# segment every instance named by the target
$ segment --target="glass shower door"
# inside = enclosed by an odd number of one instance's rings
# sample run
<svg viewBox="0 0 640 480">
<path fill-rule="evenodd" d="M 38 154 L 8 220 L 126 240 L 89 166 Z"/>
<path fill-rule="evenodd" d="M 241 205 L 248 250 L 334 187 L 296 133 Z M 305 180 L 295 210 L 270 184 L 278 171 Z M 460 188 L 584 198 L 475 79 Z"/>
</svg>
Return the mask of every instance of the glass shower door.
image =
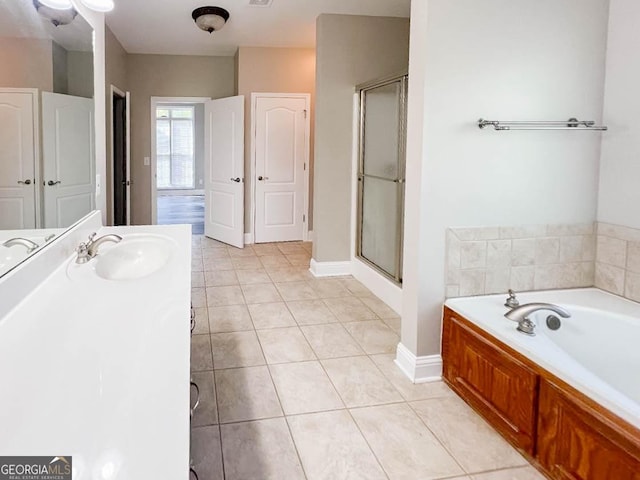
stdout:
<svg viewBox="0 0 640 480">
<path fill-rule="evenodd" d="M 397 283 L 402 283 L 402 248 L 403 236 L 406 104 L 407 76 L 401 76 L 396 78 L 366 85 L 360 88 L 360 126 L 358 192 L 358 224 L 357 255 L 365 261 Z"/>
</svg>

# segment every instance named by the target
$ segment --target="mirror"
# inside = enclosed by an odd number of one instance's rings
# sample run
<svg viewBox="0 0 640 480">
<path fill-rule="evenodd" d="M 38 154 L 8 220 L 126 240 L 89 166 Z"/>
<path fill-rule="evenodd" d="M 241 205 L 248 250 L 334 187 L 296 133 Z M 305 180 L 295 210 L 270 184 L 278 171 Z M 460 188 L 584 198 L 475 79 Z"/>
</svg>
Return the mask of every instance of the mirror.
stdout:
<svg viewBox="0 0 640 480">
<path fill-rule="evenodd" d="M 27 257 L 50 242 L 95 208 L 95 140 L 93 50 L 93 30 L 86 20 L 74 10 L 58 11 L 41 5 L 38 0 L 4 1 L 0 2 L 0 139 L 0 276 L 9 271 Z M 8 241 L 15 238 L 21 238 L 27 241 Z"/>
</svg>

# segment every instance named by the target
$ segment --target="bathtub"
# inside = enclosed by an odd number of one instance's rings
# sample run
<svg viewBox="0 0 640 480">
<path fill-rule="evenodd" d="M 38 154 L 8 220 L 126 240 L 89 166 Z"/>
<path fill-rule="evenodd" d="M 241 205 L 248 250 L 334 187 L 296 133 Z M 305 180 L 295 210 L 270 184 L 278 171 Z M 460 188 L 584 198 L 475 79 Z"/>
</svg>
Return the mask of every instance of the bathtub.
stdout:
<svg viewBox="0 0 640 480">
<path fill-rule="evenodd" d="M 503 317 L 508 310 L 504 305 L 506 295 L 497 295 L 449 299 L 445 305 L 498 339 L 634 426 L 640 429 L 640 304 L 622 298 L 594 288 L 569 290 L 560 290 L 520 293 L 518 297 L 520 304 L 535 302 L 552 303 L 566 308 L 571 314 L 571 318 L 561 319 L 561 327 L 555 331 L 546 327 L 546 319 L 552 312 L 540 311 L 530 316 L 537 324 L 536 336 L 528 336 L 516 330 L 517 323 Z"/>
</svg>

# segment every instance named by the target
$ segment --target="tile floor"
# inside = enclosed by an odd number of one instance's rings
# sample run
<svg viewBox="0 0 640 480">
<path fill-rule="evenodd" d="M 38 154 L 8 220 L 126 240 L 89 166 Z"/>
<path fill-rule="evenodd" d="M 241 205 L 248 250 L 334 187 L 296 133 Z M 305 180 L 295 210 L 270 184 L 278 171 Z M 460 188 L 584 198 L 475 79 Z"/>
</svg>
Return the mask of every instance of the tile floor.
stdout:
<svg viewBox="0 0 640 480">
<path fill-rule="evenodd" d="M 310 243 L 260 244 L 239 250 L 200 236 L 193 236 L 192 297 L 198 318 L 192 342 L 192 372 L 201 390 L 201 403 L 193 418 L 192 453 L 200 480 L 392 479 L 537 480 L 544 479 L 527 462 L 443 383 L 414 385 L 403 376 L 392 361 L 399 338 L 400 317 L 352 277 L 316 279 L 308 272 L 311 248 Z"/>
</svg>

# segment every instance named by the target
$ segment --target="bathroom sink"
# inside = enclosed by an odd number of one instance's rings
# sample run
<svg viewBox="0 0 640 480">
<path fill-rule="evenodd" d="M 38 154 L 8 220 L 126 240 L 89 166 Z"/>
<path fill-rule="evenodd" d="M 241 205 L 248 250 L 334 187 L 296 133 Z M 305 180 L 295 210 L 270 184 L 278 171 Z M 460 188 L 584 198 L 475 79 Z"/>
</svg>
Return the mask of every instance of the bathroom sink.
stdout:
<svg viewBox="0 0 640 480">
<path fill-rule="evenodd" d="M 174 242 L 168 238 L 157 235 L 130 235 L 124 237 L 122 241 L 108 249 L 104 249 L 104 253 L 100 252 L 95 259 L 94 270 L 97 275 L 104 279 L 118 281 L 138 279 L 148 276 L 162 269 L 168 262 L 175 247 Z"/>
</svg>

